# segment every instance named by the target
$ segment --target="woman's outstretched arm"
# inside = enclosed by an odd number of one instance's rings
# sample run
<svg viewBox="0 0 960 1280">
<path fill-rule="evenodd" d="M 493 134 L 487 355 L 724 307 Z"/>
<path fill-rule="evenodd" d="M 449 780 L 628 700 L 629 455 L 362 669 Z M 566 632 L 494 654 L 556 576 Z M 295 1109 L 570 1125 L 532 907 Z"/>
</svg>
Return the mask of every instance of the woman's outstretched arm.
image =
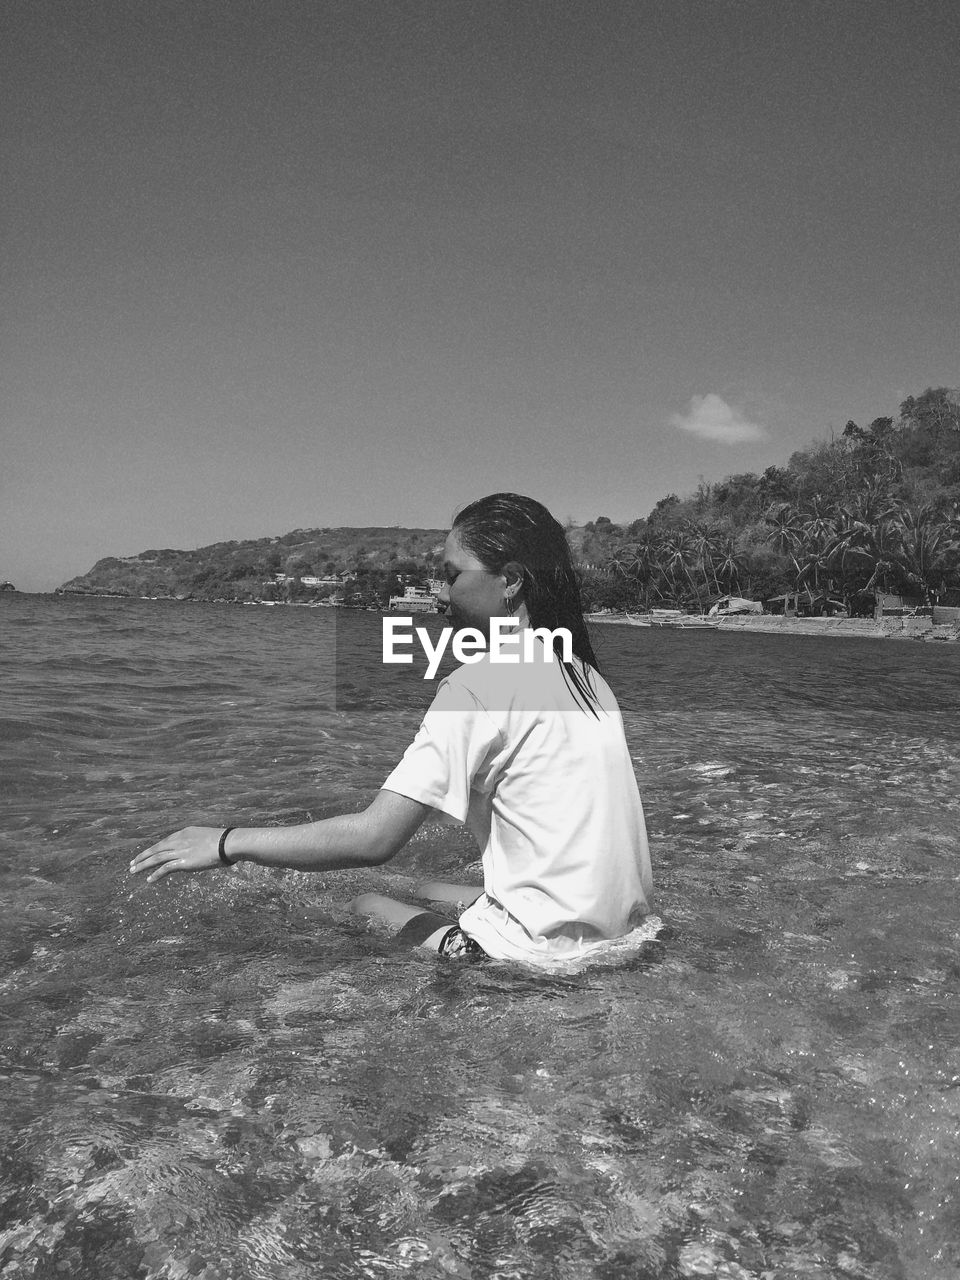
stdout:
<svg viewBox="0 0 960 1280">
<path fill-rule="evenodd" d="M 382 790 L 366 810 L 297 826 L 260 828 L 236 827 L 229 832 L 223 849 L 230 862 L 247 861 L 270 867 L 283 867 L 312 872 L 381 864 L 391 859 L 416 831 L 430 811 L 430 807 L 391 791 Z M 196 872 L 222 867 L 218 849 L 223 827 L 188 827 L 169 835 L 134 857 L 129 866 L 132 874 L 147 872 L 148 883 L 174 872 Z"/>
</svg>

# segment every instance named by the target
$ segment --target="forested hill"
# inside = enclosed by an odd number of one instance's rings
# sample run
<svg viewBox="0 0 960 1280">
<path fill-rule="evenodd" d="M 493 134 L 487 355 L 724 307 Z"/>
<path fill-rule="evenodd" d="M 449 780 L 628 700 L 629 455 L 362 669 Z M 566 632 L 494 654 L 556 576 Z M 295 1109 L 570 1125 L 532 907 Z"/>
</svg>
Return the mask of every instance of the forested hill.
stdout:
<svg viewBox="0 0 960 1280">
<path fill-rule="evenodd" d="M 217 543 L 193 550 L 151 549 L 130 557 L 108 557 L 98 561 L 90 571 L 63 584 L 59 590 L 64 593 L 205 599 L 246 599 L 275 598 L 301 594 L 296 584 L 300 578 L 353 574 L 361 581 L 377 578 L 377 585 L 402 573 L 422 577 L 437 568 L 447 530 L 415 528 L 369 527 L 300 529 L 275 537 Z M 293 581 L 278 589 L 275 583 L 280 573 Z"/>
<path fill-rule="evenodd" d="M 202 600 L 304 600 L 333 595 L 382 601 L 406 582 L 415 584 L 440 575 L 446 529 L 384 527 L 298 529 L 278 537 L 217 543 L 194 550 L 150 549 L 130 557 L 108 557 L 98 561 L 90 571 L 63 584 L 57 591 L 68 594 L 174 598 Z M 623 536 L 623 528 L 602 517 L 584 527 L 567 523 L 567 534 L 576 560 L 602 566 L 610 560 Z M 304 586 L 301 579 L 348 575 L 349 580 L 336 585 Z"/>
<path fill-rule="evenodd" d="M 899 593 L 925 603 L 960 605 L 960 391 L 941 387 L 905 399 L 897 417 L 879 417 L 864 426 L 849 420 L 843 430 L 791 456 L 786 466 L 729 476 L 717 483 L 702 482 L 695 494 L 683 498 L 670 494 L 659 500 L 650 515 L 621 529 L 606 522 L 605 534 L 619 537 L 620 545 L 600 574 L 587 574 L 593 604 L 624 608 L 671 604 L 697 609 L 726 592 L 766 600 L 778 593 L 800 591 L 842 600 L 852 612 L 872 608 L 871 592 Z"/>
</svg>

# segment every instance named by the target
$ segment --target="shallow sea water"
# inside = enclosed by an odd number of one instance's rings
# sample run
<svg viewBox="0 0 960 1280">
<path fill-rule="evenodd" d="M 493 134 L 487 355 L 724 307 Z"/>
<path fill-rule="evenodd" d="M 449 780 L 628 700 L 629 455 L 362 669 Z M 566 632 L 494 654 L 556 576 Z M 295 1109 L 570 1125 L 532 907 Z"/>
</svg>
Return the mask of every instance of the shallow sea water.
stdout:
<svg viewBox="0 0 960 1280">
<path fill-rule="evenodd" d="M 390 1276 L 583 1280 L 835 1277 L 946 1280 L 960 1271 L 960 716 L 960 646 L 596 628 L 595 641 L 622 706 L 650 828 L 661 935 L 623 963 L 555 976 L 406 952 L 344 911 L 353 893 L 378 886 L 403 895 L 418 877 L 477 878 L 476 852 L 460 828 L 433 822 L 381 873 L 339 872 L 323 878 L 245 868 L 147 886 L 125 874 L 131 853 L 185 822 L 289 823 L 367 804 L 416 728 L 430 689 L 412 673 L 381 668 L 379 617 L 316 610 L 0 596 L 0 1278 L 226 1279 Z"/>
</svg>

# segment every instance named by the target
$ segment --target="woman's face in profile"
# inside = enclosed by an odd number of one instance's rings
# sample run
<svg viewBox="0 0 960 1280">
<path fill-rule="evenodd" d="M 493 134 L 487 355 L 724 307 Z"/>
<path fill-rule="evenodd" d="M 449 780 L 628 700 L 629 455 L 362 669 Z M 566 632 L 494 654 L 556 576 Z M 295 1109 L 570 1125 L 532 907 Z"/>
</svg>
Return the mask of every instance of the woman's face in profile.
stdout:
<svg viewBox="0 0 960 1280">
<path fill-rule="evenodd" d="M 447 618 L 456 631 L 470 626 L 489 636 L 490 618 L 506 616 L 509 612 L 505 601 L 506 579 L 501 575 L 492 573 L 471 553 L 462 547 L 456 530 L 451 530 L 445 542 L 443 571 L 445 584 L 438 598 Z"/>
</svg>

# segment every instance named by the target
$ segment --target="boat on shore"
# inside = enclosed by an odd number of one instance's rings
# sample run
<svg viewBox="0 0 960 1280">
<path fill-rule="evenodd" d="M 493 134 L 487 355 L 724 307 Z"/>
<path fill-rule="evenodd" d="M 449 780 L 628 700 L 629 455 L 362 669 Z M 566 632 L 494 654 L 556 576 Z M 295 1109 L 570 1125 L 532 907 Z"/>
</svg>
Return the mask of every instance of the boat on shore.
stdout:
<svg viewBox="0 0 960 1280">
<path fill-rule="evenodd" d="M 686 614 L 679 610 L 669 609 L 653 609 L 648 613 L 635 615 L 627 614 L 624 619 L 629 625 L 680 630 L 690 630 L 713 629 L 719 626 L 720 619 L 702 615 Z"/>
<path fill-rule="evenodd" d="M 438 594 L 433 589 L 408 585 L 403 595 L 391 596 L 388 603 L 388 611 L 410 614 L 417 613 L 438 613 Z"/>
</svg>

